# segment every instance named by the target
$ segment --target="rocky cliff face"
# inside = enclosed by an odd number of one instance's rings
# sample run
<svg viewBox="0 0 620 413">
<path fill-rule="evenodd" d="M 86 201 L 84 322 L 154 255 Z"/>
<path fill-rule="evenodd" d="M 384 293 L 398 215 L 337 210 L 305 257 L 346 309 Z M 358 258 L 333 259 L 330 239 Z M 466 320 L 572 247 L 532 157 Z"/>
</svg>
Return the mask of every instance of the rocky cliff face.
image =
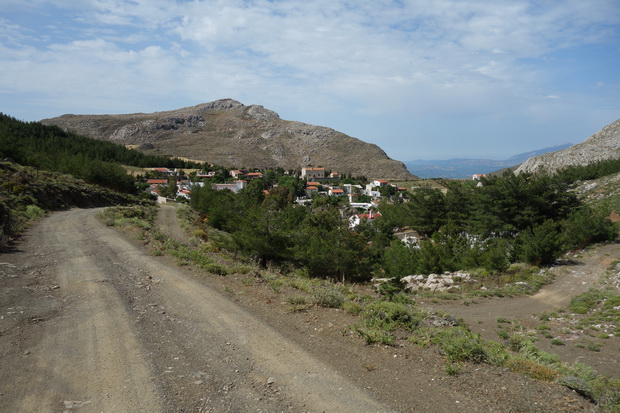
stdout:
<svg viewBox="0 0 620 413">
<path fill-rule="evenodd" d="M 620 121 L 619 119 L 588 138 L 583 142 L 562 150 L 534 157 L 529 159 L 518 168 L 515 173 L 529 172 L 534 173 L 544 172 L 551 173 L 562 168 L 573 165 L 584 165 L 603 160 L 620 158 Z"/>
<path fill-rule="evenodd" d="M 372 178 L 399 179 L 414 179 L 403 163 L 391 159 L 378 146 L 361 141 L 329 128 L 280 119 L 277 113 L 256 105 L 246 106 L 232 99 L 224 99 L 178 110 L 145 114 L 107 115 L 64 115 L 56 118 L 41 120 L 44 124 L 57 126 L 82 135 L 126 145 L 135 145 L 139 150 L 153 154 L 178 156 L 229 167 L 300 169 L 305 166 L 321 166 L 333 171 Z"/>
</svg>

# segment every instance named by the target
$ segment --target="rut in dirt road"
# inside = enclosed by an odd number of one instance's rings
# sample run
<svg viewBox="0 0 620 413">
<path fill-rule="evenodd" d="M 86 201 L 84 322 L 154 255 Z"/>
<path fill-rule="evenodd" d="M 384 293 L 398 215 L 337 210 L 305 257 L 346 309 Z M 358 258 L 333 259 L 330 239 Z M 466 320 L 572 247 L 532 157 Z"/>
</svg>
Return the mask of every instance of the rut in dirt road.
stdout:
<svg viewBox="0 0 620 413">
<path fill-rule="evenodd" d="M 53 305 L 57 315 L 45 321 L 32 334 L 37 336 L 23 358 L 9 362 L 0 375 L 1 411 L 115 411 L 119 412 L 158 411 L 390 411 L 387 407 L 375 400 L 332 369 L 306 354 L 303 350 L 225 298 L 150 256 L 96 220 L 94 210 L 73 210 L 52 215 L 34 228 L 29 239 L 37 238 L 37 245 L 44 245 L 43 250 L 20 252 L 32 258 L 43 257 L 49 263 L 38 268 L 41 277 L 52 277 L 60 295 Z"/>
</svg>

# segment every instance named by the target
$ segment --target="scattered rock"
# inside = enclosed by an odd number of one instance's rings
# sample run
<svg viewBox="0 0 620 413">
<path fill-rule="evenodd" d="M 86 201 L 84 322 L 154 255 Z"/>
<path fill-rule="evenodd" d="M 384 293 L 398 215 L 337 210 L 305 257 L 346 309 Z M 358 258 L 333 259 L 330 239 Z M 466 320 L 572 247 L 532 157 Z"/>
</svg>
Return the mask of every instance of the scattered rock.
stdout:
<svg viewBox="0 0 620 413">
<path fill-rule="evenodd" d="M 457 287 L 455 286 L 465 282 L 471 282 L 471 277 L 469 273 L 461 271 L 451 273 L 447 272 L 442 274 L 416 275 L 410 275 L 402 278 L 401 280 L 405 285 L 405 289 L 411 291 L 423 290 L 436 291 L 448 291 Z"/>
</svg>

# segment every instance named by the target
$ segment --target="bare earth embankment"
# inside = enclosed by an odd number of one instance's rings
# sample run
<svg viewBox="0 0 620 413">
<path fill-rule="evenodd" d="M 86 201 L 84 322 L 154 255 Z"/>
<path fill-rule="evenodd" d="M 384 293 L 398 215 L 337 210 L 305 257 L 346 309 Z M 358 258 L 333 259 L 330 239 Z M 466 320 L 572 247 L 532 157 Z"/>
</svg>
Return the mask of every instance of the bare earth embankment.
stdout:
<svg viewBox="0 0 620 413">
<path fill-rule="evenodd" d="M 454 412 L 525 412 L 594 411 L 593 406 L 573 392 L 558 385 L 539 382 L 503 369 L 484 365 L 469 365 L 459 377 L 447 376 L 438 350 L 405 345 L 401 347 L 369 347 L 352 335 L 341 335 L 354 319 L 343 311 L 319 308 L 289 314 L 276 295 L 259 282 L 242 285 L 233 276 L 217 277 L 189 267 L 177 267 L 164 257 L 153 257 L 139 241 L 131 240 L 95 219 L 97 210 L 73 210 L 53 214 L 35 225 L 13 251 L 0 254 L 0 411 L 15 412 L 54 411 L 157 412 L 279 412 L 374 412 L 385 411 Z"/>
</svg>

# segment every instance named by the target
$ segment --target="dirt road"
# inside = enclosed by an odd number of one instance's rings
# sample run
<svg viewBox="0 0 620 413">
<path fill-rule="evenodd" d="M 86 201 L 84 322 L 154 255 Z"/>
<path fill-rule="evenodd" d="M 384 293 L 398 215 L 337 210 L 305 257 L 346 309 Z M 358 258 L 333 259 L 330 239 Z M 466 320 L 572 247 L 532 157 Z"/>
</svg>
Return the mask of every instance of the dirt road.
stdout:
<svg viewBox="0 0 620 413">
<path fill-rule="evenodd" d="M 464 318 L 471 325 L 481 324 L 477 321 L 493 321 L 501 317 L 525 317 L 539 314 L 546 311 L 554 311 L 567 306 L 573 297 L 586 291 L 597 282 L 612 262 L 620 258 L 620 243 L 611 243 L 589 252 L 581 258 L 576 258 L 574 262 L 552 268 L 556 277 L 553 283 L 545 286 L 538 292 L 530 296 L 523 296 L 505 299 L 478 300 L 479 304 L 473 304 L 468 306 L 447 304 L 440 307 L 441 309 Z"/>
<path fill-rule="evenodd" d="M 15 369 L 2 368 L 2 411 L 44 412 L 86 408 L 90 411 L 142 412 L 175 411 L 182 405 L 218 411 L 389 411 L 383 404 L 373 399 L 329 367 L 321 363 L 228 300 L 189 278 L 180 276 L 177 269 L 154 261 L 142 251 L 96 221 L 93 210 L 76 210 L 53 215 L 38 226 L 29 237 L 43 248 L 31 253 L 32 263 L 13 270 L 49 272 L 56 282 L 51 288 L 61 294 L 49 296 L 49 306 L 59 313 L 45 322 L 37 314 L 47 309 L 15 304 L 14 311 L 41 325 L 36 339 L 24 344 L 21 358 L 9 361 Z"/>
<path fill-rule="evenodd" d="M 239 304 L 210 288 L 196 269 L 174 267 L 163 257 L 153 257 L 139 241 L 130 240 L 95 219 L 96 210 L 73 210 L 54 214 L 38 223 L 12 252 L 0 254 L 0 412 L 66 412 L 77 411 L 108 412 L 295 412 L 468 411 L 507 411 L 538 412 L 591 410 L 592 406 L 575 394 L 558 385 L 538 382 L 496 367 L 482 366 L 467 370 L 464 377 L 449 377 L 443 370 L 443 361 L 434 349 L 366 347 L 360 340 L 339 334 L 351 320 L 346 313 L 321 308 L 309 314 L 284 314 L 278 306 L 258 305 L 259 295 Z"/>
<path fill-rule="evenodd" d="M 555 276 L 554 282 L 545 286 L 536 294 L 511 298 L 480 299 L 468 305 L 449 303 L 442 304 L 424 303 L 423 306 L 429 309 L 441 310 L 463 319 L 473 330 L 488 339 L 497 340 L 497 319 L 519 320 L 527 327 L 534 326 L 540 313 L 556 311 L 568 307 L 572 298 L 587 291 L 590 287 L 594 287 L 612 263 L 620 258 L 620 243 L 610 243 L 585 252 L 570 262 L 551 268 Z M 608 341 L 602 351 L 594 352 L 577 348 L 573 346 L 554 346 L 543 349 L 559 355 L 562 360 L 569 363 L 579 361 L 595 368 L 600 372 L 617 378 L 620 371 L 620 355 L 613 339 Z"/>
</svg>

